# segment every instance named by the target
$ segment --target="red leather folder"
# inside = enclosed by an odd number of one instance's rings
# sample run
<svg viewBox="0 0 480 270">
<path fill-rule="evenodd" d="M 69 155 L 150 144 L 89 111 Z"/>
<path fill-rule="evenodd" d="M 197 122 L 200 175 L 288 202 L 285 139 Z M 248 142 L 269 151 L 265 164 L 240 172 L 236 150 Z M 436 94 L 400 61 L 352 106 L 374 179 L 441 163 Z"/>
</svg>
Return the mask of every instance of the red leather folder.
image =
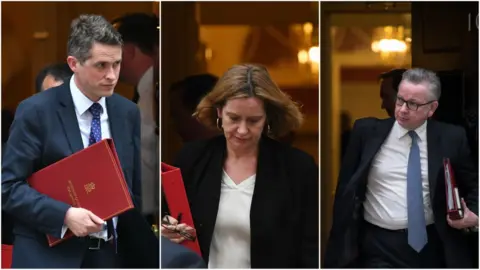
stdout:
<svg viewBox="0 0 480 270">
<path fill-rule="evenodd" d="M 134 207 L 112 139 L 106 139 L 92 145 L 45 168 L 33 174 L 28 180 L 29 185 L 39 192 L 49 196 L 54 199 L 71 205 L 74 207 L 81 207 L 89 210 L 102 219 L 107 220 L 124 212 Z M 75 235 L 69 229 L 62 239 L 58 239 L 50 235 L 47 235 L 49 245 L 51 247 Z"/>
<path fill-rule="evenodd" d="M 1 267 L 2 269 L 6 269 L 11 268 L 13 252 L 13 247 L 12 245 L 8 245 L 2 244 L 2 252 L 1 256 L 2 260 L 1 261 Z"/>
<path fill-rule="evenodd" d="M 449 159 L 444 157 L 443 162 L 445 179 L 446 191 L 446 195 L 447 213 L 450 219 L 454 220 L 463 219 L 463 208 L 462 206 L 458 188 L 456 184 L 454 173 Z"/>
<path fill-rule="evenodd" d="M 190 208 L 185 189 L 183 180 L 180 169 L 161 162 L 161 182 L 167 204 L 170 211 L 170 215 L 175 218 L 181 215 L 182 219 L 179 223 L 184 223 L 190 227 L 194 228 L 193 218 L 192 217 Z M 182 244 L 187 247 L 194 251 L 201 256 L 201 252 L 198 241 L 198 238 L 192 241 L 188 240 L 183 241 Z"/>
</svg>

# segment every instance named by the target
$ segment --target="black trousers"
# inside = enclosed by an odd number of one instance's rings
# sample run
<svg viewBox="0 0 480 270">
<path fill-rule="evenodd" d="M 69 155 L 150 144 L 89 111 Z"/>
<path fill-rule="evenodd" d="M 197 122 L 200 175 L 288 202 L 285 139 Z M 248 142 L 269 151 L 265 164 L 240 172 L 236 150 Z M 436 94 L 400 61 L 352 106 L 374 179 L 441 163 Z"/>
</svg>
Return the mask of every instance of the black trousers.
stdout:
<svg viewBox="0 0 480 270">
<path fill-rule="evenodd" d="M 362 231 L 360 251 L 360 260 L 363 268 L 446 268 L 443 249 L 443 244 L 438 234 L 434 225 L 427 226 L 428 242 L 419 254 L 408 245 L 408 230 L 388 230 L 369 223 L 365 221 Z"/>
<path fill-rule="evenodd" d="M 96 250 L 87 250 L 84 258 L 82 262 L 81 268 L 121 268 L 121 263 L 120 259 L 115 252 L 114 244 L 106 243 L 100 249 Z"/>
</svg>

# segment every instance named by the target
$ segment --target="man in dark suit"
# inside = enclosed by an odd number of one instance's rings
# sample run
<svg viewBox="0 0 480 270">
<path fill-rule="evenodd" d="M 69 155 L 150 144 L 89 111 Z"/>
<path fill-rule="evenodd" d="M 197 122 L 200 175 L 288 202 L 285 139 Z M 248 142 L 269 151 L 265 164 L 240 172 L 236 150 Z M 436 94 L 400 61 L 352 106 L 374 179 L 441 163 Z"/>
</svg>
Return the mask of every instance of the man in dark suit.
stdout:
<svg viewBox="0 0 480 270">
<path fill-rule="evenodd" d="M 82 15 L 72 22 L 68 45 L 68 56 L 67 61 L 74 74 L 68 82 L 33 96 L 21 102 L 17 109 L 3 158 L 2 171 L 2 209 L 14 217 L 14 243 L 12 268 L 116 268 L 126 265 L 132 266 L 138 260 L 136 267 L 146 266 L 142 264 L 145 260 L 153 263 L 147 266 L 154 267 L 159 265 L 158 240 L 152 240 L 153 233 L 139 215 L 141 196 L 140 175 L 140 113 L 134 103 L 114 93 L 119 73 L 122 51 L 122 39 L 113 27 L 103 17 L 95 15 Z M 127 184 L 137 209 L 106 221 L 102 220 L 90 211 L 55 200 L 32 189 L 26 181 L 33 173 L 46 167 L 105 138 L 113 138 Z M 53 247 L 49 247 L 46 240 L 46 233 L 60 239 L 68 228 L 76 236 Z M 84 165 L 78 163 L 79 169 Z"/>
<path fill-rule="evenodd" d="M 166 238 L 162 236 L 161 241 L 162 249 L 161 247 L 162 257 L 161 268 L 207 268 L 202 258 L 194 252 L 187 248 L 179 244 L 173 242 Z"/>
<path fill-rule="evenodd" d="M 410 69 L 403 74 L 395 104 L 395 118 L 384 119 L 364 118 L 355 122 L 347 152 L 343 161 L 336 191 L 332 226 L 325 256 L 324 267 L 409 268 L 462 268 L 472 266 L 464 229 L 478 226 L 478 175 L 472 163 L 465 132 L 462 128 L 428 119 L 433 115 L 438 105 L 440 94 L 440 81 L 433 72 L 422 69 Z M 465 215 L 463 219 L 454 221 L 447 218 L 445 188 L 442 163 L 443 158 L 450 158 L 460 190 L 465 201 Z"/>
</svg>

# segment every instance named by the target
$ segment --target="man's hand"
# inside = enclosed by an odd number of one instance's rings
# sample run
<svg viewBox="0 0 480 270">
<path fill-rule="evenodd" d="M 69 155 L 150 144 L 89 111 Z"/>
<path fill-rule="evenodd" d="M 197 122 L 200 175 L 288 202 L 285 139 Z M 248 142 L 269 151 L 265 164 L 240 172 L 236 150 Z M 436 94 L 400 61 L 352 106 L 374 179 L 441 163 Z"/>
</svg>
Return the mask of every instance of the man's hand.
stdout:
<svg viewBox="0 0 480 270">
<path fill-rule="evenodd" d="M 456 220 L 451 220 L 447 214 L 447 221 L 450 226 L 457 229 L 466 229 L 472 227 L 478 226 L 479 221 L 477 215 L 469 210 L 463 198 L 462 199 L 461 203 L 464 210 L 464 216 L 462 219 Z"/>
<path fill-rule="evenodd" d="M 70 207 L 65 216 L 65 225 L 72 231 L 75 236 L 80 237 L 86 236 L 90 234 L 99 232 L 103 229 L 104 221 L 90 211 L 82 208 Z"/>
</svg>

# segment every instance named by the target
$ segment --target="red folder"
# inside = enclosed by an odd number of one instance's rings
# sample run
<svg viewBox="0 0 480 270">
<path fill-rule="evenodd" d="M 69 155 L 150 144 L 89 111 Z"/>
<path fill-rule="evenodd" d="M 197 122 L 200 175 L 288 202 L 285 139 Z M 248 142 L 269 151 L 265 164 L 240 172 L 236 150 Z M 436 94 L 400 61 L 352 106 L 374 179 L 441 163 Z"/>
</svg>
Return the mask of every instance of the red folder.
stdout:
<svg viewBox="0 0 480 270">
<path fill-rule="evenodd" d="M 193 218 L 192 217 L 190 208 L 185 189 L 183 180 L 180 169 L 166 164 L 162 162 L 161 165 L 161 182 L 162 186 L 171 216 L 175 218 L 181 214 L 182 218 L 181 223 L 184 223 L 190 227 L 194 228 Z M 194 251 L 201 256 L 201 252 L 198 241 L 198 238 L 192 241 L 188 240 L 183 241 L 182 244 L 187 247 Z"/>
<path fill-rule="evenodd" d="M 128 210 L 134 208 L 132 201 L 115 148 L 114 144 L 112 139 L 105 139 L 88 147 L 49 166 L 33 174 L 28 180 L 29 185 L 39 192 L 59 201 L 66 203 L 75 207 L 81 207 L 89 210 L 102 219 L 107 220 Z M 49 246 L 51 247 L 75 235 L 69 229 L 61 240 L 47 235 Z"/>
<path fill-rule="evenodd" d="M 449 159 L 444 157 L 443 161 L 445 180 L 446 189 L 446 193 L 447 213 L 450 219 L 454 220 L 463 219 L 463 208 L 462 206 L 458 188 L 456 184 L 454 173 Z"/>
<path fill-rule="evenodd" d="M 2 257 L 1 264 L 1 268 L 4 269 L 11 268 L 13 252 L 13 247 L 12 245 L 8 245 L 2 244 L 2 250 L 1 259 Z"/>
</svg>

